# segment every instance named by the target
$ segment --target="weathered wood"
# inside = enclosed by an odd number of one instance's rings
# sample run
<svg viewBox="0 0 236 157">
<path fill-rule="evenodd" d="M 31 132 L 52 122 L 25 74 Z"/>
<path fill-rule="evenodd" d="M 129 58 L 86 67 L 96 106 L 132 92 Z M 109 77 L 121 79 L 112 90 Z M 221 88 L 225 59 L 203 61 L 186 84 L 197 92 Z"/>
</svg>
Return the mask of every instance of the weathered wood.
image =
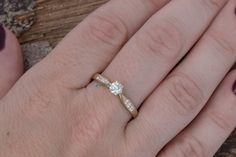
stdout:
<svg viewBox="0 0 236 157">
<path fill-rule="evenodd" d="M 80 22 L 90 13 L 95 9 L 107 1 L 108 0 L 37 0 L 38 4 L 36 8 L 37 19 L 36 22 L 31 29 L 20 37 L 20 42 L 25 43 L 39 41 L 47 41 L 54 47 L 68 32 Z M 236 130 L 229 139 L 225 143 L 215 157 L 236 157 Z"/>
<path fill-rule="evenodd" d="M 108 0 L 52 0 L 38 0 L 38 4 L 36 8 L 36 21 L 32 28 L 28 31 L 23 34 L 20 38 L 20 42 L 22 43 L 36 41 L 40 41 L 47 40 L 54 47 L 68 32 L 80 22 L 90 13 L 99 6 L 106 2 Z"/>
</svg>

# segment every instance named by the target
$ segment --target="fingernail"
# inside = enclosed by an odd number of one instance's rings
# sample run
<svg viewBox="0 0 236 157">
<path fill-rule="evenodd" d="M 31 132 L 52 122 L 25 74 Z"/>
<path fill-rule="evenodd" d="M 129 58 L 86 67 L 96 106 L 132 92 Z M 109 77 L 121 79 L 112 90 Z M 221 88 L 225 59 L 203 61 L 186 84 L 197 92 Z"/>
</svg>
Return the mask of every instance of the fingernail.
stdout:
<svg viewBox="0 0 236 157">
<path fill-rule="evenodd" d="M 5 29 L 0 25 L 0 51 L 4 49 L 5 45 L 5 41 L 6 35 Z"/>
<path fill-rule="evenodd" d="M 234 94 L 236 95 L 236 79 L 235 81 L 232 88 Z"/>
</svg>

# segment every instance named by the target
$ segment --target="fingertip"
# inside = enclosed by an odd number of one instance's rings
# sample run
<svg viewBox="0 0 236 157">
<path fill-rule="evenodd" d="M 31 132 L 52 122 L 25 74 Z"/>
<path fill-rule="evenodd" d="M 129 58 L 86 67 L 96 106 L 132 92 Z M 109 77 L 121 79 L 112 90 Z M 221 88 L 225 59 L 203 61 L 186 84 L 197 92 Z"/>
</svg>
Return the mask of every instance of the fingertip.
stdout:
<svg viewBox="0 0 236 157">
<path fill-rule="evenodd" d="M 7 92 L 14 84 L 23 73 L 23 62 L 22 55 L 19 43 L 17 39 L 14 34 L 9 31 L 8 29 L 1 26 L 0 29 L 0 88 L 0 98 L 7 93 Z"/>
<path fill-rule="evenodd" d="M 0 49 L 0 57 L 2 58 L 1 61 L 9 66 L 11 66 L 8 68 L 16 68 L 18 69 L 18 73 L 21 74 L 23 73 L 23 59 L 21 50 L 20 45 L 17 38 L 16 37 L 11 31 L 6 28 L 3 28 L 2 26 L 2 32 L 5 31 L 5 39 L 3 38 L 1 38 L 1 42 L 0 44 L 2 47 L 2 49 Z M 6 61 L 6 60 L 8 60 L 7 64 Z"/>
<path fill-rule="evenodd" d="M 22 55 L 20 45 L 17 38 L 16 37 L 11 31 L 6 28 L 4 28 L 5 32 L 5 42 L 4 49 L 1 50 L 4 52 L 8 52 L 13 54 L 13 53 L 19 57 L 23 58 L 22 57 Z"/>
</svg>

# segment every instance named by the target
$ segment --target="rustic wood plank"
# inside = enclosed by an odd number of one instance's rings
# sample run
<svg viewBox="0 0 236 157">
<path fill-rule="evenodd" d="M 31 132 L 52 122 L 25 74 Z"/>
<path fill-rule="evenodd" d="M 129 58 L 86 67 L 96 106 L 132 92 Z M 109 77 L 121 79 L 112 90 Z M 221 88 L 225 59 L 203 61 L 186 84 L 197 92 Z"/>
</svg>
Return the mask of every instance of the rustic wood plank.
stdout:
<svg viewBox="0 0 236 157">
<path fill-rule="evenodd" d="M 80 22 L 90 13 L 98 7 L 106 2 L 108 0 L 69 0 L 71 1 L 65 0 L 46 0 L 48 1 L 40 0 L 43 1 L 39 3 L 36 8 L 36 22 L 31 29 L 23 34 L 19 39 L 21 43 L 31 42 L 36 41 L 40 41 L 47 40 L 54 47 L 68 32 Z"/>
</svg>

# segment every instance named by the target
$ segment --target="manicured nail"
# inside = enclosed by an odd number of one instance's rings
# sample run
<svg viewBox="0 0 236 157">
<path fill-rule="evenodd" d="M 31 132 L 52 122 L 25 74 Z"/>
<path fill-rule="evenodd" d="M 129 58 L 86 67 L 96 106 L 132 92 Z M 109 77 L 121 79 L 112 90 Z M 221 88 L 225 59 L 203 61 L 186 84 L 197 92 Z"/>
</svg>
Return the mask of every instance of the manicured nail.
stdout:
<svg viewBox="0 0 236 157">
<path fill-rule="evenodd" d="M 236 79 L 235 81 L 232 88 L 234 94 L 236 95 Z"/>
<path fill-rule="evenodd" d="M 4 28 L 0 25 L 0 51 L 4 49 L 5 45 L 6 33 Z"/>
</svg>

